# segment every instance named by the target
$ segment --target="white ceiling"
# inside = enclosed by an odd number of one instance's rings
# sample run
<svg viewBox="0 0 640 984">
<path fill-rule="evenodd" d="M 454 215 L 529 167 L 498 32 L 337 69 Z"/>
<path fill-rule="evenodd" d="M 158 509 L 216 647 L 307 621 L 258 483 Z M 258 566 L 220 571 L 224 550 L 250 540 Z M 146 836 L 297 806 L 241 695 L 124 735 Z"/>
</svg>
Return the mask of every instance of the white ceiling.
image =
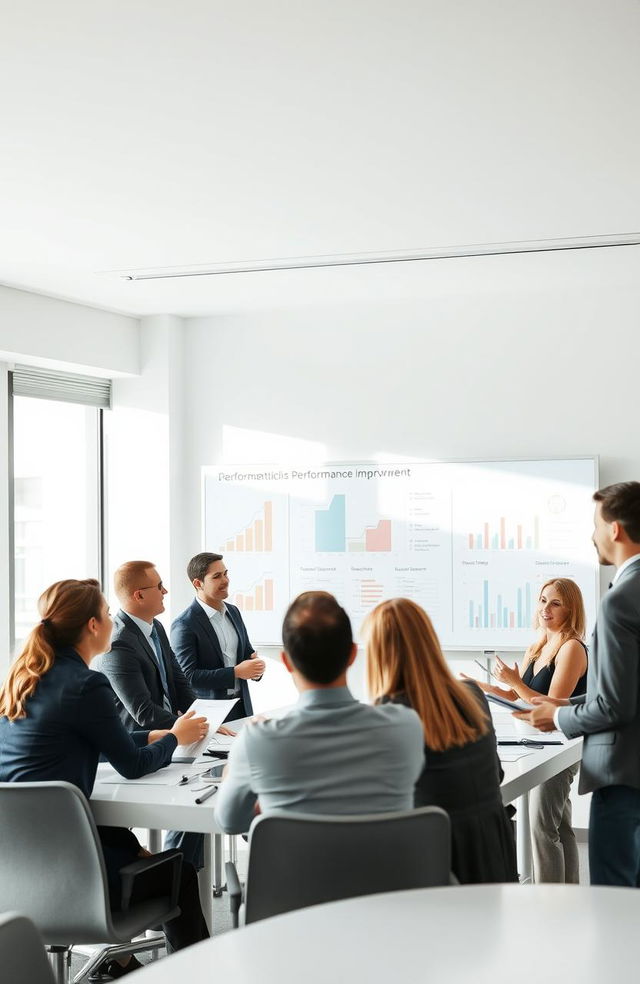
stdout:
<svg viewBox="0 0 640 984">
<path fill-rule="evenodd" d="M 565 277 L 591 284 L 600 264 L 620 284 L 638 282 L 640 247 L 529 258 L 454 260 L 375 267 L 265 273 L 131 283 L 105 272 L 330 254 L 427 249 L 454 245 L 640 232 L 640 3 L 636 0 L 289 0 L 110 0 L 100 5 L 80 0 L 2 0 L 0 43 L 0 282 L 129 313 L 207 314 L 288 305 L 416 296 L 435 291 L 498 287 L 507 268 L 516 282 L 544 276 L 561 285 Z"/>
</svg>

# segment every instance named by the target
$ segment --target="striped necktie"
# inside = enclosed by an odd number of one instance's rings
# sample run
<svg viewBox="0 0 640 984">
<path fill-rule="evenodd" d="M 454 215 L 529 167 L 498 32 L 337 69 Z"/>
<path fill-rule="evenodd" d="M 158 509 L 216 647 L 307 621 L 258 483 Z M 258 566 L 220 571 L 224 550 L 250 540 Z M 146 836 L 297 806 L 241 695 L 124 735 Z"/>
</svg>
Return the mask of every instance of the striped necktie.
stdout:
<svg viewBox="0 0 640 984">
<path fill-rule="evenodd" d="M 171 703 L 169 697 L 169 689 L 166 668 L 159 636 L 155 624 L 153 624 L 150 638 L 156 655 L 156 660 L 159 670 L 163 688 L 163 705 L 167 711 L 172 711 Z"/>
</svg>

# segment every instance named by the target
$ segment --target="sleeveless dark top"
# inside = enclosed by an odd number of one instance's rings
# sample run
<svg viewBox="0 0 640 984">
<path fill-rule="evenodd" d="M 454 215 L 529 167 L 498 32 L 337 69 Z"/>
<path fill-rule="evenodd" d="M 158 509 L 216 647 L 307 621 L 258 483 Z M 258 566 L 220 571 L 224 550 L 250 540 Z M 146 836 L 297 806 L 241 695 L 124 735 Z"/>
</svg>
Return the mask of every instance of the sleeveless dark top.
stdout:
<svg viewBox="0 0 640 984">
<path fill-rule="evenodd" d="M 536 673 L 533 672 L 534 663 L 530 662 L 526 668 L 522 676 L 522 682 L 533 690 L 544 695 L 548 695 L 556 665 L 556 658 L 552 662 L 544 666 Z M 571 696 L 577 696 L 586 693 L 586 687 L 587 671 L 583 675 L 578 681 Z M 586 653 L 588 652 L 585 644 L 580 640 L 576 640 L 582 645 Z"/>
</svg>

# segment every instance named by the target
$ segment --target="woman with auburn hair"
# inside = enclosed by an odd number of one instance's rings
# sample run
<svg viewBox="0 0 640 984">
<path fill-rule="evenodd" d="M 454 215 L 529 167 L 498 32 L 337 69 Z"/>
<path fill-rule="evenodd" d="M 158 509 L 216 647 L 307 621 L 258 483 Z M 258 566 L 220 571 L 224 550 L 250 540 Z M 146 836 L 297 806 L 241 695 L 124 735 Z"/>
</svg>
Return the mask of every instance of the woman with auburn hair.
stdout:
<svg viewBox="0 0 640 984">
<path fill-rule="evenodd" d="M 425 741 L 425 766 L 416 784 L 414 798 L 415 806 L 437 805 L 446 810 L 451 820 L 452 846 L 452 871 L 461 883 L 476 883 L 517 881 L 515 845 L 512 827 L 501 799 L 500 784 L 503 775 L 497 752 L 495 735 L 487 703 L 480 689 L 471 681 L 463 683 L 455 679 L 448 667 L 431 621 L 425 611 L 411 600 L 399 598 L 380 603 L 366 620 L 367 674 L 370 694 L 376 702 L 397 702 L 412 707 L 421 718 Z"/>
<path fill-rule="evenodd" d="M 538 638 L 525 652 L 522 676 L 517 665 L 510 667 L 497 657 L 492 673 L 495 678 L 508 686 L 510 690 L 476 681 L 484 691 L 515 700 L 519 698 L 529 702 L 542 694 L 557 698 L 566 698 L 586 693 L 587 651 L 584 642 L 586 619 L 582 594 L 577 584 L 570 579 L 558 578 L 545 582 L 541 587 L 536 611 L 534 627 L 540 630 Z M 579 883 L 579 855 L 571 818 L 570 788 L 579 767 L 577 763 L 530 791 L 529 796 L 534 872 L 536 882 Z"/>
<path fill-rule="evenodd" d="M 106 676 L 89 668 L 92 657 L 109 650 L 112 625 L 106 600 L 96 579 L 57 581 L 41 595 L 38 605 L 42 618 L 29 635 L 21 654 L 14 660 L 0 694 L 0 781 L 15 782 L 64 780 L 74 784 L 90 799 L 101 753 L 125 778 L 136 778 L 168 764 L 178 743 L 190 743 L 207 733 L 206 719 L 188 714 L 178 719 L 171 730 L 127 732 L 117 714 L 114 696 Z M 178 899 L 182 914 L 164 926 L 169 950 L 178 949 L 209 936 L 199 902 L 195 870 L 185 865 Z M 120 903 L 120 868 L 146 853 L 130 830 L 98 827 L 108 876 L 111 905 L 115 909 Z M 140 965 L 132 956 L 125 965 L 109 960 L 107 973 L 118 977 Z"/>
</svg>

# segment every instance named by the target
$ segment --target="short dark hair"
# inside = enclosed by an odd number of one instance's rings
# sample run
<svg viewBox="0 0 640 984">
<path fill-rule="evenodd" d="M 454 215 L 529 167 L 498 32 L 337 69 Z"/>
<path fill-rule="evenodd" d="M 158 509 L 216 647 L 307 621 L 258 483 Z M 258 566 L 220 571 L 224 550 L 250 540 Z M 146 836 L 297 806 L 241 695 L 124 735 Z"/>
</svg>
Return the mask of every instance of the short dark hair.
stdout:
<svg viewBox="0 0 640 984">
<path fill-rule="evenodd" d="M 201 552 L 193 557 L 189 562 L 187 568 L 187 574 L 191 584 L 196 579 L 203 581 L 209 568 L 212 563 L 222 560 L 223 556 L 219 554 L 210 552 Z"/>
<path fill-rule="evenodd" d="M 629 481 L 615 484 L 605 487 L 595 492 L 593 496 L 594 501 L 601 503 L 601 514 L 605 521 L 609 523 L 616 521 L 622 526 L 630 540 L 635 543 L 640 543 L 640 481 Z"/>
<path fill-rule="evenodd" d="M 338 678 L 347 668 L 353 642 L 351 623 L 347 614 L 332 595 L 323 591 L 309 591 L 299 595 L 290 605 L 283 622 L 283 645 L 295 668 L 310 682 L 320 684 L 329 684 Z"/>
</svg>

